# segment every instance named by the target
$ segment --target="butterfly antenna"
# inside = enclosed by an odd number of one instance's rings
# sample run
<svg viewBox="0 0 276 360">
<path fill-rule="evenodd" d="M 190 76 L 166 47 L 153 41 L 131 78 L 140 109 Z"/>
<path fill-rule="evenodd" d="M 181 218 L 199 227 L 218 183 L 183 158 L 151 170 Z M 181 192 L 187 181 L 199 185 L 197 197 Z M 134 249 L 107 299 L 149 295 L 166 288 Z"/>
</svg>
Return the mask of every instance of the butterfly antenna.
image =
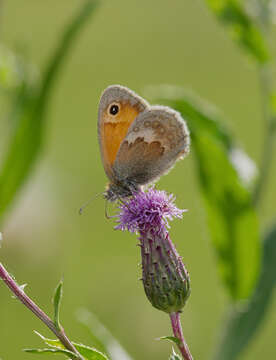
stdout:
<svg viewBox="0 0 276 360">
<path fill-rule="evenodd" d="M 103 193 L 99 193 L 93 196 L 84 204 L 82 206 L 79 210 L 79 215 L 82 215 L 84 209 L 96 198 L 101 195 L 103 195 Z"/>
</svg>

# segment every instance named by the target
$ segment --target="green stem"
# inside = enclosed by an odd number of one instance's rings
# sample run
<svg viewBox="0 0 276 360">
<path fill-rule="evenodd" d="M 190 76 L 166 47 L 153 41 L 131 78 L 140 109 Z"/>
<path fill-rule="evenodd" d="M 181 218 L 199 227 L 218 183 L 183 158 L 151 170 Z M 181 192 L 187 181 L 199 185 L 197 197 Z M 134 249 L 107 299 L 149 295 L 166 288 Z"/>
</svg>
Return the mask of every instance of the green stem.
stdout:
<svg viewBox="0 0 276 360">
<path fill-rule="evenodd" d="M 273 158 L 273 147 L 275 138 L 276 126 L 276 114 L 272 110 L 271 106 L 272 86 L 272 75 L 270 63 L 260 65 L 259 70 L 259 79 L 262 108 L 265 130 L 262 156 L 261 160 L 259 178 L 256 184 L 253 196 L 253 202 L 255 206 L 260 205 L 268 178 Z M 271 43 L 271 17 L 269 5 L 269 0 L 260 0 L 260 7 L 261 11 L 259 16 L 260 18 L 262 33 L 269 43 Z"/>
<path fill-rule="evenodd" d="M 275 138 L 275 134 L 276 126 L 275 127 L 276 120 L 271 111 L 271 107 L 270 103 L 272 90 L 271 89 L 271 73 L 270 69 L 268 65 L 265 65 L 260 68 L 259 72 L 260 84 L 260 89 L 262 100 L 262 109 L 265 126 L 265 131 L 263 149 L 262 157 L 261 161 L 259 178 L 256 184 L 253 199 L 255 205 L 259 205 L 262 198 L 263 193 L 268 177 L 272 162 L 273 154 L 273 147 Z"/>
</svg>

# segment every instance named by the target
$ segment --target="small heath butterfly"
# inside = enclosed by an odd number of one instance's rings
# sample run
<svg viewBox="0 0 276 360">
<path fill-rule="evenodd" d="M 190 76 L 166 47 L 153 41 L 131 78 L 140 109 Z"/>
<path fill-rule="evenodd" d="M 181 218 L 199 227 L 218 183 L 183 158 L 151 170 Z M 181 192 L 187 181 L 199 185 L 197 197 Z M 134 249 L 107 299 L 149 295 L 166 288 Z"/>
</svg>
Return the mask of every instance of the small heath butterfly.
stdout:
<svg viewBox="0 0 276 360">
<path fill-rule="evenodd" d="M 100 99 L 98 115 L 98 136 L 102 160 L 105 172 L 110 182 L 104 195 L 107 200 L 112 201 L 130 196 L 135 192 L 140 190 L 145 185 L 155 181 L 170 170 L 177 160 L 183 158 L 189 151 L 190 140 L 187 125 L 179 113 L 166 106 L 151 106 L 142 98 L 129 89 L 119 85 L 113 85 L 105 89 Z"/>
</svg>

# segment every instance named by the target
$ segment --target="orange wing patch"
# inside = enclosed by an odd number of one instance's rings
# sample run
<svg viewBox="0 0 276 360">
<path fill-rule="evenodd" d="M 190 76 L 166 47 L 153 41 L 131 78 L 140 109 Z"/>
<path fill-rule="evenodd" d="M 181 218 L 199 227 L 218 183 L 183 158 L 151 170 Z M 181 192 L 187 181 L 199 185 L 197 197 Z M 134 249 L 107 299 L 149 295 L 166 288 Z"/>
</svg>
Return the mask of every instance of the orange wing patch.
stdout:
<svg viewBox="0 0 276 360">
<path fill-rule="evenodd" d="M 105 161 L 108 166 L 112 166 L 114 162 L 120 146 L 122 142 L 125 137 L 130 126 L 140 112 L 137 108 L 132 106 L 129 104 L 120 104 L 120 111 L 116 116 L 112 116 L 105 111 L 103 115 L 102 127 L 101 132 L 103 134 L 102 143 L 102 147 Z"/>
</svg>

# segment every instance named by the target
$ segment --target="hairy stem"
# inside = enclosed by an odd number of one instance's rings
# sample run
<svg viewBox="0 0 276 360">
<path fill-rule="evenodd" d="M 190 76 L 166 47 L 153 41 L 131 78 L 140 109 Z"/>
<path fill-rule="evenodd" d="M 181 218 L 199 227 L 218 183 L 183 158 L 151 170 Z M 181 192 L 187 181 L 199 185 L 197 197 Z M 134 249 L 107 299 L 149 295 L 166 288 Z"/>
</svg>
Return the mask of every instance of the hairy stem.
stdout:
<svg viewBox="0 0 276 360">
<path fill-rule="evenodd" d="M 170 313 L 170 317 L 173 331 L 174 335 L 179 341 L 178 347 L 182 355 L 185 360 L 193 360 L 193 358 L 191 354 L 188 346 L 184 338 L 181 324 L 180 319 L 180 312 L 172 312 L 174 313 Z"/>
<path fill-rule="evenodd" d="M 0 262 L 0 277 L 5 283 L 16 297 L 18 299 L 30 310 L 51 330 L 65 347 L 68 350 L 72 352 L 78 356 L 78 359 L 82 360 L 83 359 L 72 343 L 70 341 L 65 333 L 64 328 L 57 329 L 53 321 L 49 317 L 49 316 L 42 311 L 25 293 L 22 287 L 20 287 Z"/>
</svg>

